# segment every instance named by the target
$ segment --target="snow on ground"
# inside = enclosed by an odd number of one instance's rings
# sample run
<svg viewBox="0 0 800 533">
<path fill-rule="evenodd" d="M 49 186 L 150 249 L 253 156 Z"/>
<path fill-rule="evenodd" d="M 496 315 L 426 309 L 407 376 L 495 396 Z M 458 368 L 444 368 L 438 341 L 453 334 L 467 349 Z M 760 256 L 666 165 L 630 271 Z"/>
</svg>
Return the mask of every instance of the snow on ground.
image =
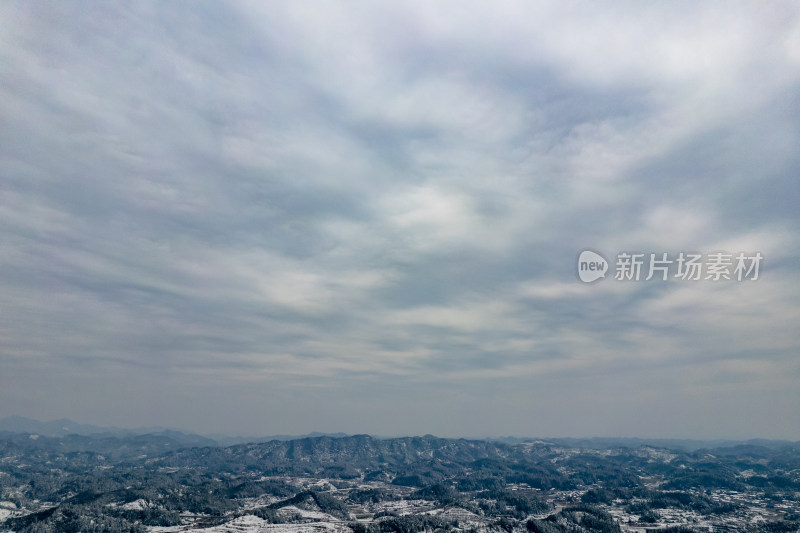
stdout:
<svg viewBox="0 0 800 533">
<path fill-rule="evenodd" d="M 134 501 L 126 503 L 120 506 L 121 509 L 128 510 L 143 510 L 149 507 L 149 505 L 147 501 L 143 499 L 138 499 Z"/>
<path fill-rule="evenodd" d="M 398 501 L 385 501 L 377 503 L 374 507 L 373 510 L 377 512 L 384 511 L 394 513 L 399 515 L 403 515 L 420 512 L 432 509 L 435 505 L 430 502 L 425 500 L 400 500 Z"/>
<path fill-rule="evenodd" d="M 8 501 L 0 501 L 0 523 L 12 517 L 18 516 L 24 513 L 24 509 L 20 509 L 14 502 Z"/>
<path fill-rule="evenodd" d="M 642 447 L 635 452 L 636 455 L 642 457 L 646 457 L 652 460 L 660 461 L 664 463 L 668 463 L 675 459 L 678 455 L 667 450 L 663 449 L 648 447 Z"/>
<path fill-rule="evenodd" d="M 458 520 L 459 522 L 480 523 L 486 522 L 486 520 L 482 517 L 465 509 L 454 507 L 450 507 L 452 508 L 429 510 L 431 511 L 426 511 L 426 514 L 434 515 L 444 520 Z"/>
<path fill-rule="evenodd" d="M 267 495 L 263 495 L 258 497 L 252 498 L 242 498 L 239 500 L 241 507 L 245 510 L 251 510 L 256 508 L 263 507 L 270 505 L 283 499 L 273 496 Z"/>
<path fill-rule="evenodd" d="M 310 485 L 310 489 L 321 491 L 335 491 L 339 490 L 336 487 L 326 480 L 320 480 Z"/>
<path fill-rule="evenodd" d="M 295 506 L 285 506 L 278 511 L 279 515 L 287 515 L 289 516 L 298 515 L 305 519 L 309 519 L 323 521 L 336 521 L 337 519 L 329 514 L 319 511 L 307 510 L 301 509 Z"/>
<path fill-rule="evenodd" d="M 341 523 L 322 522 L 301 524 L 271 524 L 257 517 L 250 515 L 245 515 L 222 525 L 206 528 L 194 528 L 190 526 L 181 526 L 161 527 L 153 526 L 148 528 L 148 533 L 188 533 L 192 532 L 203 533 L 351 533 L 350 528 Z"/>
</svg>

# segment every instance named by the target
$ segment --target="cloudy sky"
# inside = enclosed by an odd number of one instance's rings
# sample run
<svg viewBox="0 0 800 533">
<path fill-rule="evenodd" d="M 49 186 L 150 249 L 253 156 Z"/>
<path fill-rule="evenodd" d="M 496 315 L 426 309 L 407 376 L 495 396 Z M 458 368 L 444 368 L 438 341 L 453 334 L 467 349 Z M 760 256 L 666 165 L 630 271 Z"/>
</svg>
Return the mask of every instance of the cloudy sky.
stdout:
<svg viewBox="0 0 800 533">
<path fill-rule="evenodd" d="M 7 2 L 0 3 L 0 414 L 130 427 L 158 424 L 191 431 L 255 435 L 327 431 L 454 436 L 609 436 L 800 439 L 800 6 L 795 2 L 494 2 L 490 3 L 374 2 Z M 762 254 L 758 279 L 728 280 L 683 280 L 672 263 L 667 278 L 645 281 L 651 252 L 675 261 L 681 252 L 699 254 L 706 270 L 714 252 Z M 578 279 L 577 255 L 588 248 L 610 262 L 606 278 L 587 284 Z M 614 280 L 620 252 L 646 254 L 641 279 Z"/>
</svg>

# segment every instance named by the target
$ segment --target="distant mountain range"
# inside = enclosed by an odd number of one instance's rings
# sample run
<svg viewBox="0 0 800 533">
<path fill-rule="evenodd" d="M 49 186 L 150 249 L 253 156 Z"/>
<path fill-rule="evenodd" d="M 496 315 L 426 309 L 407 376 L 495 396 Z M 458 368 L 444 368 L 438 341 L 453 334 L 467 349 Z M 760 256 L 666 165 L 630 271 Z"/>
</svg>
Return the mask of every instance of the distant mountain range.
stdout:
<svg viewBox="0 0 800 533">
<path fill-rule="evenodd" d="M 103 427 L 86 424 L 81 424 L 65 418 L 44 422 L 20 416 L 11 416 L 0 419 L 0 431 L 5 431 L 15 433 L 28 433 L 51 437 L 60 437 L 72 434 L 84 435 L 103 434 L 135 434 L 138 432 L 115 428 Z M 140 433 L 148 433 L 157 431 L 163 427 L 156 429 L 150 429 L 141 431 Z"/>
<path fill-rule="evenodd" d="M 148 436 L 154 443 L 172 449 L 196 447 L 232 446 L 250 443 L 264 443 L 274 441 L 287 441 L 323 437 L 339 438 L 348 437 L 346 433 L 328 433 L 314 432 L 302 435 L 234 436 L 221 434 L 199 435 L 156 426 L 130 429 L 82 424 L 66 418 L 44 422 L 20 416 L 11 416 L 0 419 L 0 434 L 24 434 L 59 439 L 70 436 L 90 437 L 94 440 L 101 438 L 108 441 L 104 447 L 111 446 L 115 439 L 125 439 Z M 616 447 L 635 448 L 641 446 L 650 446 L 690 452 L 701 449 L 739 446 L 744 445 L 778 449 L 790 445 L 800 444 L 791 441 L 762 439 L 738 440 L 655 439 L 639 438 L 555 438 L 538 439 L 507 436 L 478 439 L 472 439 L 511 445 L 532 442 L 540 442 L 572 448 L 605 449 Z M 88 449 L 93 449 L 86 440 L 72 438 L 69 442 L 77 449 Z"/>
<path fill-rule="evenodd" d="M 557 438 L 543 439 L 547 442 L 570 448 L 582 448 L 599 450 L 613 448 L 636 448 L 642 446 L 646 446 L 691 452 L 703 449 L 712 449 L 741 446 L 758 446 L 775 450 L 799 443 L 793 441 L 765 439 L 729 440 L 720 439 L 712 440 L 684 439 L 649 438 L 618 438 L 595 437 L 591 438 Z M 523 439 L 511 437 L 505 437 L 491 440 L 511 444 L 516 444 L 524 442 L 529 442 L 533 439 Z"/>
<path fill-rule="evenodd" d="M 123 438 L 148 435 L 168 438 L 184 447 L 211 446 L 227 446 L 252 442 L 287 441 L 300 438 L 325 436 L 332 437 L 345 437 L 346 433 L 326 433 L 314 432 L 304 435 L 238 436 L 233 436 L 221 434 L 203 435 L 183 432 L 158 426 L 129 429 L 82 424 L 66 418 L 44 422 L 22 416 L 11 416 L 0 419 L 0 432 L 19 434 L 29 434 L 53 438 L 60 438 L 72 435 L 95 437 L 99 436 Z"/>
</svg>

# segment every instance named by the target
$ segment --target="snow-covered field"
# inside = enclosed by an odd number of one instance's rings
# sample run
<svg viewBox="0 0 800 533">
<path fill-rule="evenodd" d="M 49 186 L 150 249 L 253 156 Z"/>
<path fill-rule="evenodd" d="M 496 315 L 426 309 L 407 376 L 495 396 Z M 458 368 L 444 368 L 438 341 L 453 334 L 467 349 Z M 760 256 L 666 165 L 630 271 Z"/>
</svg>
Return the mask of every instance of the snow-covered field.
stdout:
<svg viewBox="0 0 800 533">
<path fill-rule="evenodd" d="M 215 533 L 351 533 L 351 529 L 342 523 L 322 522 L 299 524 L 272 524 L 252 515 L 245 515 L 222 525 L 206 528 L 194 528 L 190 526 L 154 527 L 148 527 L 148 533 L 167 533 L 190 532 Z"/>
<path fill-rule="evenodd" d="M 0 522 L 1 522 L 17 514 L 18 512 L 18 508 L 14 502 L 6 501 L 0 501 Z"/>
<path fill-rule="evenodd" d="M 401 500 L 397 501 L 390 501 L 380 502 L 370 507 L 375 512 L 388 512 L 400 515 L 405 515 L 415 513 L 423 512 L 434 508 L 435 506 L 432 502 L 424 500 Z"/>
<path fill-rule="evenodd" d="M 278 515 L 290 517 L 294 515 L 298 515 L 303 518 L 323 522 L 336 521 L 336 518 L 326 513 L 318 511 L 301 509 L 295 506 L 285 506 L 278 511 Z"/>
</svg>

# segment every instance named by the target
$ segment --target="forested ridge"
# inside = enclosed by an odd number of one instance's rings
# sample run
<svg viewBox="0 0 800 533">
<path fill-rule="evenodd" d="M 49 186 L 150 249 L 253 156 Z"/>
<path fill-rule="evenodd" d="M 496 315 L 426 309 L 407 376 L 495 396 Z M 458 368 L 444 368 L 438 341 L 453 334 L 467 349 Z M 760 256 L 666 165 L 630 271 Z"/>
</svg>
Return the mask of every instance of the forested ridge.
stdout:
<svg viewBox="0 0 800 533">
<path fill-rule="evenodd" d="M 748 445 L 690 451 L 670 450 L 648 446 L 596 449 L 543 441 L 512 444 L 480 440 L 444 439 L 431 436 L 380 439 L 364 435 L 334 438 L 325 436 L 227 446 L 182 447 L 165 436 L 107 437 L 48 437 L 8 433 L 0 438 L 0 503 L 6 511 L 1 530 L 24 532 L 53 531 L 146 531 L 148 527 L 190 524 L 198 528 L 222 524 L 249 514 L 270 523 L 292 523 L 330 519 L 358 533 L 408 533 L 425 530 L 551 531 L 619 531 L 619 516 L 631 517 L 640 524 L 659 525 L 676 512 L 700 521 L 730 519 L 754 512 L 743 498 L 722 501 L 720 494 L 748 495 L 770 519 L 747 527 L 768 531 L 796 531 L 800 526 L 796 503 L 800 500 L 800 452 L 795 445 L 769 447 Z M 619 509 L 617 518 L 608 513 Z"/>
</svg>

